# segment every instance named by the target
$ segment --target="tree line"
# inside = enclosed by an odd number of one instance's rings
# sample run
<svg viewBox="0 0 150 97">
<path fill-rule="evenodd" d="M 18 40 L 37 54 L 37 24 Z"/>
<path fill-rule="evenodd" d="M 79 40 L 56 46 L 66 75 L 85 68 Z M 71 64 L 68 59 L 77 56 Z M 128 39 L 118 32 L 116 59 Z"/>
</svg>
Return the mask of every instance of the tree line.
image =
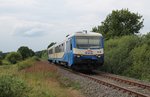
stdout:
<svg viewBox="0 0 150 97">
<path fill-rule="evenodd" d="M 17 64 L 16 63 L 22 60 L 24 60 L 35 55 L 35 52 L 31 49 L 30 49 L 26 46 L 22 46 L 19 48 L 18 49 L 16 52 L 2 53 L 2 51 L 0 51 L 0 65 Z"/>
<path fill-rule="evenodd" d="M 20 61 L 26 60 L 28 58 L 35 56 L 42 59 L 47 60 L 48 58 L 47 49 L 39 51 L 34 52 L 33 50 L 26 46 L 22 46 L 19 48 L 18 49 L 16 52 L 2 53 L 4 52 L 0 51 L 0 65 L 4 65 L 15 64 Z M 48 48 L 56 44 L 56 42 L 52 42 L 46 47 Z"/>
<path fill-rule="evenodd" d="M 150 32 L 145 35 L 139 34 L 140 32 L 140 28 L 141 30 L 144 26 L 143 24 L 144 20 L 140 14 L 131 12 L 127 9 L 122 9 L 120 10 L 113 10 L 100 25 L 97 26 L 92 28 L 92 30 L 93 32 L 102 33 L 103 37 L 104 35 L 105 42 L 104 46 L 105 58 L 105 62 L 103 66 L 99 69 L 107 72 L 122 75 L 140 79 L 150 81 L 150 36 Z"/>
</svg>

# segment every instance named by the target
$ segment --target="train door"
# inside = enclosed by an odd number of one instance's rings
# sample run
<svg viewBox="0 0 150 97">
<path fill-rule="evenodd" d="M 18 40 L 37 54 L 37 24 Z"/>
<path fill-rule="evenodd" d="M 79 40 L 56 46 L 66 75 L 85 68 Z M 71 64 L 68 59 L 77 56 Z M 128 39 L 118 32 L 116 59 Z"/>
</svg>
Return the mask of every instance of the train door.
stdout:
<svg viewBox="0 0 150 97">
<path fill-rule="evenodd" d="M 67 60 L 69 67 L 72 63 L 72 39 L 69 39 L 66 43 L 66 48 L 67 56 Z"/>
</svg>

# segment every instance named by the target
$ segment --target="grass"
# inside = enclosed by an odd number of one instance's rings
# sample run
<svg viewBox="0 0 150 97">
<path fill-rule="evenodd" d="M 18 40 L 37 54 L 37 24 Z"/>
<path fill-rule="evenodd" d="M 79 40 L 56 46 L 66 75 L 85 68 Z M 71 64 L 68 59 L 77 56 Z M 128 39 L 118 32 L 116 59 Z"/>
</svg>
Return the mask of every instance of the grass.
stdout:
<svg viewBox="0 0 150 97">
<path fill-rule="evenodd" d="M 25 60 L 18 63 L 17 62 L 18 68 L 18 70 L 20 70 L 31 67 L 32 66 L 33 66 L 36 61 L 40 61 L 40 59 L 38 57 L 34 56 L 34 57 L 29 58 Z"/>
<path fill-rule="evenodd" d="M 32 72 L 26 72 L 22 70 L 21 71 L 19 70 L 18 72 L 18 65 L 8 65 L 4 66 L 0 66 L 0 76 L 3 75 L 7 74 L 8 75 L 14 75 L 19 78 L 24 80 L 24 81 L 28 83 L 28 84 L 31 88 L 31 90 L 28 96 L 29 97 L 84 97 L 82 96 L 81 96 L 80 92 L 76 91 L 79 90 L 80 88 L 80 87 L 79 83 L 77 83 L 73 82 L 66 78 L 60 78 L 59 73 L 58 75 L 57 71 L 51 71 L 53 72 L 48 71 Z M 24 62 L 20 64 L 23 64 L 27 62 Z M 26 68 L 28 68 L 27 66 Z"/>
</svg>

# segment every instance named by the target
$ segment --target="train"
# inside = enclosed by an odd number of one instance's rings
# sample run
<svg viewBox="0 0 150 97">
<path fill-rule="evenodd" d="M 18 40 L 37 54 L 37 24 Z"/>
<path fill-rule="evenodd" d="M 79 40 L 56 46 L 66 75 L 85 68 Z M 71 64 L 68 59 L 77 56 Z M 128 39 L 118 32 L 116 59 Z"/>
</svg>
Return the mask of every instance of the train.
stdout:
<svg viewBox="0 0 150 97">
<path fill-rule="evenodd" d="M 61 64 L 70 68 L 78 70 L 94 70 L 98 68 L 103 65 L 104 61 L 104 39 L 102 35 L 103 34 L 98 33 L 83 31 L 79 31 L 81 32 L 76 32 L 70 35 L 67 35 L 65 40 L 59 43 L 58 43 L 47 49 L 48 53 L 48 61 L 51 62 L 58 64 Z"/>
</svg>

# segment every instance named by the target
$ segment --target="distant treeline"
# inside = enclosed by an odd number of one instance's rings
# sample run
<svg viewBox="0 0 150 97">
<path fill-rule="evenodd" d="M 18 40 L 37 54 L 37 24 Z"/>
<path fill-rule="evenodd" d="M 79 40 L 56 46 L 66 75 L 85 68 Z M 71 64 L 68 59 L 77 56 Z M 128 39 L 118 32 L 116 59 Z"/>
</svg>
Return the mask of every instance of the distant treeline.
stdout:
<svg viewBox="0 0 150 97">
<path fill-rule="evenodd" d="M 43 50 L 35 52 L 35 56 L 36 56 L 45 60 L 49 59 L 48 58 L 47 50 Z"/>
</svg>

